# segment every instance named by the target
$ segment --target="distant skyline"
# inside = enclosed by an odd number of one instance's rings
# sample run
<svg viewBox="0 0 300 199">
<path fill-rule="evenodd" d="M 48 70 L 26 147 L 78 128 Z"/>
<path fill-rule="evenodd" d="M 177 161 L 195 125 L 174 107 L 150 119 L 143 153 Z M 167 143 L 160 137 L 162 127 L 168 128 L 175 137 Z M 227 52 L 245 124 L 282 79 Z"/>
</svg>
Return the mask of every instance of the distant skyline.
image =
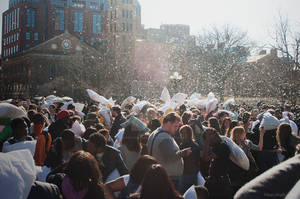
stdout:
<svg viewBox="0 0 300 199">
<path fill-rule="evenodd" d="M 195 35 L 199 33 L 203 27 L 206 27 L 212 24 L 218 25 L 229 24 L 239 27 L 244 31 L 247 31 L 250 38 L 261 43 L 268 43 L 269 37 L 269 32 L 273 25 L 275 17 L 276 17 L 280 11 L 283 15 L 288 15 L 290 22 L 298 25 L 298 30 L 300 30 L 300 0 L 139 0 L 142 7 L 142 24 L 144 24 L 146 28 L 158 28 L 162 24 L 185 24 L 190 25 L 191 30 L 191 34 Z M 8 9 L 8 0 L 0 0 L 0 25 L 0 33 L 2 37 L 2 13 Z"/>
</svg>

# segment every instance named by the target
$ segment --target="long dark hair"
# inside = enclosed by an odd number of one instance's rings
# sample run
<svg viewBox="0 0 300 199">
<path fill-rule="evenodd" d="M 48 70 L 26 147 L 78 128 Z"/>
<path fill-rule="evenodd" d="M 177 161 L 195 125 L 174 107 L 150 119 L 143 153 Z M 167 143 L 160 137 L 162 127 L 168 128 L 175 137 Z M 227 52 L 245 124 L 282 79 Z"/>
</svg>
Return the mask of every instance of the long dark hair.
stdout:
<svg viewBox="0 0 300 199">
<path fill-rule="evenodd" d="M 220 134 L 222 135 L 226 135 L 228 138 L 227 134 L 228 135 L 231 129 L 230 130 L 231 124 L 231 119 L 228 117 L 226 117 L 223 121 L 223 123 L 221 125 L 221 130 Z M 226 126 L 225 126 L 227 121 L 230 123 L 229 127 L 230 128 L 226 130 Z"/>
<path fill-rule="evenodd" d="M 283 123 L 277 128 L 276 137 L 277 141 L 280 146 L 285 148 L 286 149 L 288 145 L 288 142 L 289 138 L 292 134 L 292 129 L 290 125 L 291 124 Z"/>
<path fill-rule="evenodd" d="M 193 130 L 189 125 L 185 125 L 181 127 L 179 131 L 180 134 L 182 138 L 182 143 L 190 142 L 194 141 Z"/>
<path fill-rule="evenodd" d="M 130 125 L 125 128 L 125 129 L 123 138 L 121 144 L 125 145 L 128 149 L 130 151 L 132 151 L 139 152 L 141 148 L 140 143 L 139 132 L 132 129 L 131 125 Z"/>
<path fill-rule="evenodd" d="M 179 198 L 180 194 L 175 190 L 174 185 L 170 179 L 167 174 L 167 172 L 163 167 L 162 165 L 158 164 L 153 164 L 147 171 L 145 175 L 144 179 L 142 183 L 141 196 L 141 198 L 146 199 L 168 199 Z"/>
<path fill-rule="evenodd" d="M 87 152 L 81 151 L 77 151 L 79 152 L 74 153 L 70 159 L 65 170 L 65 172 L 69 178 L 70 178 L 75 189 L 76 190 L 78 191 L 88 187 L 91 186 L 97 185 L 101 183 L 101 174 L 96 160 L 93 155 Z"/>
<path fill-rule="evenodd" d="M 130 178 L 133 182 L 137 184 L 141 184 L 145 174 L 148 169 L 154 164 L 158 164 L 157 160 L 153 157 L 149 155 L 144 155 L 140 157 L 139 158 L 135 163 L 132 168 L 130 172 Z"/>
<path fill-rule="evenodd" d="M 208 122 L 210 126 L 210 127 L 214 128 L 220 135 L 220 127 L 218 119 L 216 117 L 213 117 L 209 118 Z"/>
</svg>

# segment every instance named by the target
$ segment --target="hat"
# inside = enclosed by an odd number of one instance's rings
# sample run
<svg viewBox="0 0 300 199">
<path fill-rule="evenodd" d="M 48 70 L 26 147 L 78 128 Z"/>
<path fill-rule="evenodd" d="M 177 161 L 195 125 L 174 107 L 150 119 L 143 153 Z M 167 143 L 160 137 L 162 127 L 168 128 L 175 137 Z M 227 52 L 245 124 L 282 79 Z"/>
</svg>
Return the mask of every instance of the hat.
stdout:
<svg viewBox="0 0 300 199">
<path fill-rule="evenodd" d="M 59 112 L 58 111 L 57 118 L 59 120 L 60 120 L 68 116 L 69 116 L 69 111 L 67 110 L 63 110 Z"/>
<path fill-rule="evenodd" d="M 98 106 L 96 105 L 92 105 L 90 108 L 91 113 L 92 112 L 94 112 L 98 111 Z"/>
<path fill-rule="evenodd" d="M 88 120 L 92 120 L 97 118 L 97 114 L 95 113 L 88 113 L 87 116 L 86 120 L 87 119 Z"/>
</svg>

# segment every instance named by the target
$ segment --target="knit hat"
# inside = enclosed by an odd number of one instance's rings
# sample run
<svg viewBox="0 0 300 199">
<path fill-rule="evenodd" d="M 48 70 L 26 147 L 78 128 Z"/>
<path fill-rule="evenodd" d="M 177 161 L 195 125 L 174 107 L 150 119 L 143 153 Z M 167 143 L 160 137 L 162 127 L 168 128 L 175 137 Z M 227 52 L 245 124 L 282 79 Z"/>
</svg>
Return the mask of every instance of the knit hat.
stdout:
<svg viewBox="0 0 300 199">
<path fill-rule="evenodd" d="M 59 120 L 60 120 L 70 115 L 69 111 L 67 110 L 63 110 L 59 112 L 58 111 L 57 118 Z"/>
<path fill-rule="evenodd" d="M 95 113 L 91 113 L 93 112 L 89 113 L 88 112 L 86 119 L 89 120 L 93 120 L 97 118 L 97 114 Z"/>
</svg>

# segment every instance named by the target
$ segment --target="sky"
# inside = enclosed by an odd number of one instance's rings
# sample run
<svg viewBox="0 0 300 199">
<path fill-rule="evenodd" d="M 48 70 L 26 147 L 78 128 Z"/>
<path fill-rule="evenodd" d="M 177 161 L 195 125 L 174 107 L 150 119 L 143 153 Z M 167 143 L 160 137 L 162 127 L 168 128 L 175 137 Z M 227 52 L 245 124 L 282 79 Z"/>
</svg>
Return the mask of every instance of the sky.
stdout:
<svg viewBox="0 0 300 199">
<path fill-rule="evenodd" d="M 280 11 L 283 15 L 288 15 L 289 19 L 292 23 L 298 23 L 298 28 L 300 25 L 300 0 L 139 0 L 142 7 L 142 24 L 144 24 L 146 28 L 158 28 L 162 24 L 185 24 L 190 25 L 191 30 L 191 34 L 196 35 L 201 31 L 203 27 L 207 27 L 213 24 L 219 26 L 226 24 L 234 25 L 244 31 L 247 31 L 250 38 L 260 43 L 268 43 L 270 37 L 270 33 L 276 17 Z M 2 14 L 8 7 L 8 0 L 0 0 L 0 10 L 1 14 L 0 19 L 1 26 L 0 27 L 2 34 Z"/>
</svg>

